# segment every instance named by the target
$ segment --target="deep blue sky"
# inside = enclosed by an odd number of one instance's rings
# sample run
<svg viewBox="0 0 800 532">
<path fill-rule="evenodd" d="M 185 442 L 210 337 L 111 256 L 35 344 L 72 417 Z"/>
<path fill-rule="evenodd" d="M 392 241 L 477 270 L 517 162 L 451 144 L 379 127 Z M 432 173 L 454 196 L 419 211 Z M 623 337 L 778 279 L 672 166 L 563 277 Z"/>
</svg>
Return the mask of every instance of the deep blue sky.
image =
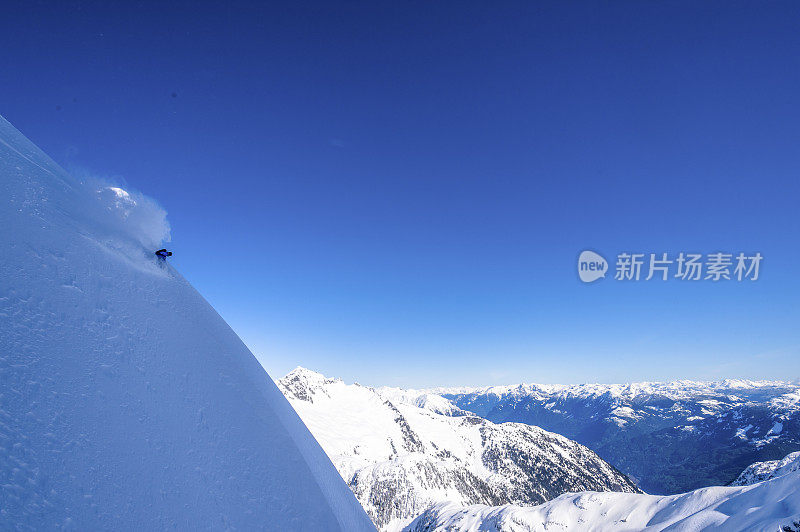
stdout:
<svg viewBox="0 0 800 532">
<path fill-rule="evenodd" d="M 226 319 L 276 378 L 298 364 L 367 384 L 425 385 L 697 379 L 733 377 L 794 379 L 800 376 L 799 247 L 800 147 L 800 4 L 793 2 L 634 2 L 588 3 L 405 2 L 237 4 L 212 3 L 59 3 L 3 7 L 1 113 L 66 168 L 108 177 L 156 198 L 167 209 L 173 230 L 173 262 Z M 748 283 L 578 282 L 575 262 L 579 251 L 597 249 L 612 261 L 618 252 L 761 252 L 764 257 L 760 280 Z"/>
</svg>

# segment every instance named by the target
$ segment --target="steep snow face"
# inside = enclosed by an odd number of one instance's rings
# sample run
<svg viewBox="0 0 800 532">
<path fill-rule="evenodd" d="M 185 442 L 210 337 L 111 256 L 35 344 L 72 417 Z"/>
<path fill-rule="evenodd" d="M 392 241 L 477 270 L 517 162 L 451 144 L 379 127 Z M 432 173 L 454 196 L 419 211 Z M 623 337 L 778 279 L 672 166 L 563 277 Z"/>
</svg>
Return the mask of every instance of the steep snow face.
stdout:
<svg viewBox="0 0 800 532">
<path fill-rule="evenodd" d="M 587 446 L 634 479 L 647 492 L 665 494 L 684 492 L 704 486 L 729 484 L 747 466 L 757 460 L 782 458 L 789 451 L 800 449 L 800 385 L 783 382 L 728 380 L 717 382 L 678 381 L 667 383 L 593 384 L 567 386 L 531 384 L 471 389 L 437 389 L 457 407 L 470 411 L 495 422 L 513 421 L 531 424 L 562 434 Z"/>
<path fill-rule="evenodd" d="M 800 531 L 800 470 L 750 487 L 708 487 L 681 495 L 659 496 L 636 494 L 588 492 L 564 495 L 541 505 L 532 507 L 474 505 L 465 507 L 450 503 L 437 505 L 416 518 L 405 530 L 409 532 L 460 531 L 513 532 L 524 531 L 595 532 L 650 531 L 674 530 L 687 531 Z"/>
<path fill-rule="evenodd" d="M 207 302 L 168 264 L 159 264 L 152 253 L 170 231 L 162 212 L 153 201 L 127 191 L 74 180 L 4 120 L 0 119 L 0 435 L 0 528 L 39 529 L 70 528 L 79 530 L 176 529 L 374 530 L 372 524 L 327 457 L 250 352 Z"/>
<path fill-rule="evenodd" d="M 568 439 L 532 426 L 510 423 L 498 425 L 454 407 L 440 396 L 390 388 L 374 389 L 358 385 L 350 385 L 299 367 L 278 382 L 280 387 L 330 457 L 376 524 L 385 530 L 393 530 L 401 527 L 432 504 L 442 501 L 453 501 L 464 504 L 540 503 L 568 491 L 595 490 L 638 491 L 629 480 L 586 448 Z"/>
<path fill-rule="evenodd" d="M 758 462 L 747 467 L 731 485 L 736 486 L 740 486 L 749 485 L 781 476 L 795 471 L 800 470 L 800 451 L 791 453 L 781 460 Z"/>
</svg>

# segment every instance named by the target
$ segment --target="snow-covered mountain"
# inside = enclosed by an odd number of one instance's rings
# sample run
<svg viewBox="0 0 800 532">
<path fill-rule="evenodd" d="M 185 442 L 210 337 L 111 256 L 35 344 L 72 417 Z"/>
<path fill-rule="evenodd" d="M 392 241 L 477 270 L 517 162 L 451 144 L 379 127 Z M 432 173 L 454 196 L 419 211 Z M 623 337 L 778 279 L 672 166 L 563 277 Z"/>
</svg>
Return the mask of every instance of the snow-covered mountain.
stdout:
<svg viewBox="0 0 800 532">
<path fill-rule="evenodd" d="M 713 531 L 736 532 L 743 531 L 800 532 L 800 471 L 794 470 L 757 484 L 735 487 L 708 487 L 679 495 L 661 496 L 638 494 L 588 492 L 563 495 L 549 502 L 534 507 L 473 505 L 461 506 L 451 503 L 443 503 L 429 509 L 413 521 L 405 530 L 409 532 L 432 532 L 436 531 L 459 532 L 477 531 L 494 532 L 548 531 L 569 532 L 607 531 L 611 532 L 634 531 Z"/>
<path fill-rule="evenodd" d="M 750 485 L 790 473 L 794 471 L 800 470 L 800 451 L 791 453 L 781 460 L 774 460 L 754 463 L 744 470 L 731 485 L 736 486 Z"/>
<path fill-rule="evenodd" d="M 369 530 L 375 529 L 335 468 L 258 362 L 220 316 L 169 264 L 160 264 L 153 253 L 169 233 L 164 211 L 145 196 L 97 182 L 78 182 L 68 174 L 0 117 L 0 510 L 1 530 L 164 530 L 168 529 Z"/>
<path fill-rule="evenodd" d="M 378 390 L 356 384 L 351 385 L 299 367 L 278 382 L 280 388 L 330 457 L 376 524 L 384 530 L 397 529 L 435 502 L 451 501 L 461 504 L 480 503 L 494 505 L 508 503 L 533 504 L 543 502 L 566 492 L 586 490 L 634 492 L 639 491 L 628 479 L 588 449 L 562 436 L 528 425 L 512 423 L 495 424 L 457 408 L 440 396 L 386 388 Z"/>
<path fill-rule="evenodd" d="M 780 459 L 790 452 L 800 450 L 800 385 L 783 382 L 728 380 L 719 382 L 680 381 L 668 383 L 637 383 L 621 385 L 591 384 L 570 386 L 533 384 L 479 388 L 455 388 L 430 390 L 451 400 L 456 407 L 470 411 L 495 422 L 513 421 L 535 425 L 566 436 L 585 445 L 635 480 L 646 492 L 666 494 L 683 492 L 705 486 L 729 484 L 748 464 L 763 460 Z"/>
</svg>

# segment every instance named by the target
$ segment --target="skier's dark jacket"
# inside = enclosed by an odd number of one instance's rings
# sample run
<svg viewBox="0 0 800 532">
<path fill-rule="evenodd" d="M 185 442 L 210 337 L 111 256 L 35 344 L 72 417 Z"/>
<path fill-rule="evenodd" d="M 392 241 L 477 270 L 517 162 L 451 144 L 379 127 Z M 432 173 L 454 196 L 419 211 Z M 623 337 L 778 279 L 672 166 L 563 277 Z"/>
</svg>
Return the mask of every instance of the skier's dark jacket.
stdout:
<svg viewBox="0 0 800 532">
<path fill-rule="evenodd" d="M 162 260 L 166 260 L 167 257 L 172 256 L 172 252 L 170 252 L 165 249 L 161 249 L 155 252 L 155 254 Z"/>
</svg>

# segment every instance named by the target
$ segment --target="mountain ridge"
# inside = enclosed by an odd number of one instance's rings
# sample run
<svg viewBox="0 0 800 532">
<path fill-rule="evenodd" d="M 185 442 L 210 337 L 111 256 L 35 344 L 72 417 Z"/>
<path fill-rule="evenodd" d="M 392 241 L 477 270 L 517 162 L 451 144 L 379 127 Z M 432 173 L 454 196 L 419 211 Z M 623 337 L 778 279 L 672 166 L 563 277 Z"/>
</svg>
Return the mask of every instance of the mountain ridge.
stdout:
<svg viewBox="0 0 800 532">
<path fill-rule="evenodd" d="M 278 381 L 279 386 L 330 457 L 376 524 L 384 530 L 396 530 L 435 502 L 444 500 L 498 504 L 513 501 L 528 503 L 545 501 L 564 492 L 587 489 L 639 491 L 632 482 L 585 447 L 563 437 L 535 427 L 512 423 L 497 425 L 466 411 L 455 408 L 443 398 L 430 394 L 405 394 L 400 390 L 380 389 L 343 382 L 303 368 L 297 368 Z"/>
<path fill-rule="evenodd" d="M 664 530 L 743 531 L 800 532 L 800 471 L 796 471 L 748 486 L 728 487 L 713 486 L 678 495 L 662 496 L 639 494 L 585 492 L 565 495 L 537 506 L 523 507 L 515 505 L 495 506 L 477 505 L 465 506 L 449 503 L 442 503 L 431 507 L 404 528 L 404 532 L 472 531 L 501 532 L 516 532 L 522 530 L 531 532 L 574 531 L 612 532 L 639 531 L 658 532 Z"/>
</svg>

